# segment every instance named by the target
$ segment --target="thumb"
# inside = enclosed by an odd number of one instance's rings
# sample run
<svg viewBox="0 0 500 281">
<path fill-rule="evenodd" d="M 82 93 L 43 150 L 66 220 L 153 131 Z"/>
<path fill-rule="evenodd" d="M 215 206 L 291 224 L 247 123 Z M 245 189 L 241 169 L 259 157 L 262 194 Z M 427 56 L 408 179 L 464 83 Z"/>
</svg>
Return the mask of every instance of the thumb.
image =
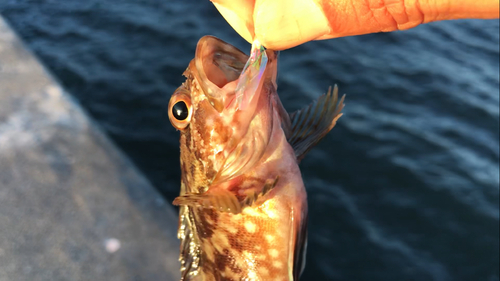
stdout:
<svg viewBox="0 0 500 281">
<path fill-rule="evenodd" d="M 331 29 L 327 18 L 318 2 L 311 0 L 275 0 L 271 1 L 261 0 L 256 0 L 253 13 L 254 29 L 254 36 L 267 48 L 275 50 L 283 50 L 327 35 L 331 33 Z"/>
<path fill-rule="evenodd" d="M 262 0 L 245 0 L 241 1 L 231 0 L 212 0 L 214 5 L 233 28 L 237 32 L 246 40 L 251 43 L 256 39 L 267 48 L 275 50 L 280 50 L 289 48 L 318 38 L 329 34 L 330 30 L 328 21 L 320 7 L 315 1 L 309 0 L 274 0 L 270 1 Z"/>
<path fill-rule="evenodd" d="M 211 0 L 220 13 L 233 28 L 241 36 L 250 43 L 252 43 L 255 37 L 254 30 L 253 14 L 255 1 L 253 0 L 244 0 L 240 1 L 232 0 Z"/>
</svg>

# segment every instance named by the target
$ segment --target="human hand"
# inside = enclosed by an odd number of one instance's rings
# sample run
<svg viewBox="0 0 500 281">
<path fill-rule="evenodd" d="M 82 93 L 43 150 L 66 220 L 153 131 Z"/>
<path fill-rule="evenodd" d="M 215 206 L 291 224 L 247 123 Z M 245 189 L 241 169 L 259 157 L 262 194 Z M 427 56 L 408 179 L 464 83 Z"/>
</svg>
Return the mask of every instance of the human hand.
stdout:
<svg viewBox="0 0 500 281">
<path fill-rule="evenodd" d="M 211 0 L 222 15 L 237 32 L 250 43 L 257 39 L 267 48 L 275 50 L 284 50 L 312 40 L 318 40 L 380 32 L 385 32 L 410 29 L 424 23 L 443 20 L 472 18 L 487 19 L 499 18 L 499 0 Z"/>
</svg>

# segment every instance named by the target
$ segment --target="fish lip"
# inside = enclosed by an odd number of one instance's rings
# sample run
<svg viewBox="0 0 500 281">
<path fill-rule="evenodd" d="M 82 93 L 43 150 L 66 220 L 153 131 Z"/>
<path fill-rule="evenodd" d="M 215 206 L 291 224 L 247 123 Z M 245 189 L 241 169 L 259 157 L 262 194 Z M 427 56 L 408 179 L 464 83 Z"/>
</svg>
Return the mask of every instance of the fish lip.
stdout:
<svg viewBox="0 0 500 281">
<path fill-rule="evenodd" d="M 242 51 L 230 44 L 214 36 L 207 35 L 201 38 L 198 42 L 196 49 L 195 57 L 189 67 L 193 75 L 198 81 L 200 86 L 214 108 L 220 113 L 224 108 L 224 96 L 221 92 L 221 89 L 224 85 L 214 83 L 216 74 L 212 75 L 207 75 L 207 70 L 209 66 L 216 65 L 224 75 L 228 83 L 238 79 L 241 72 L 245 64 L 249 57 Z M 231 73 L 231 69 L 236 72 Z"/>
</svg>

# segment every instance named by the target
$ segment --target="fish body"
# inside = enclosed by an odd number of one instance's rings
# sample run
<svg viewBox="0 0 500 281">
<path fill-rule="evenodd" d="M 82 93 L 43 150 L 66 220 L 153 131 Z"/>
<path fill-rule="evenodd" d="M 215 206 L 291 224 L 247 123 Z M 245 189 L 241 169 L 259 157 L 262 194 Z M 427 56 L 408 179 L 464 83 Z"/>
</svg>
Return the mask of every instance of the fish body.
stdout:
<svg viewBox="0 0 500 281">
<path fill-rule="evenodd" d="M 242 90 L 238 87 L 248 56 L 232 46 L 214 37 L 206 36 L 199 40 L 195 56 L 184 73 L 187 79 L 174 93 L 169 103 L 169 118 L 174 127 L 180 131 L 181 165 L 181 192 L 173 203 L 180 206 L 178 236 L 181 241 L 180 255 L 182 280 L 297 280 L 304 265 L 307 230 L 307 197 L 298 164 L 305 153 L 335 125 L 343 105 L 342 101 L 338 103 L 336 89 L 302 110 L 289 115 L 283 107 L 276 91 L 278 53 L 267 49 L 263 55 L 266 59 L 260 76 L 249 79 Z"/>
</svg>

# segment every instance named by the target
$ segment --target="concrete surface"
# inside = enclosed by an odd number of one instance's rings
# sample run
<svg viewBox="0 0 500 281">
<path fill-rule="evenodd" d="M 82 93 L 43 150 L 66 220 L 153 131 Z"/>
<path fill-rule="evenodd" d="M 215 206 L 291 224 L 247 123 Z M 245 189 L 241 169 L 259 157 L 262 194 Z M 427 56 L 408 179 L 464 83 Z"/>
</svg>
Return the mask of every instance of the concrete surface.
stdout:
<svg viewBox="0 0 500 281">
<path fill-rule="evenodd" d="M 177 219 L 174 211 L 122 153 L 111 143 L 73 100 L 61 88 L 20 41 L 0 16 L 0 281 L 73 280 L 179 280 L 178 243 L 176 237 Z"/>
</svg>

